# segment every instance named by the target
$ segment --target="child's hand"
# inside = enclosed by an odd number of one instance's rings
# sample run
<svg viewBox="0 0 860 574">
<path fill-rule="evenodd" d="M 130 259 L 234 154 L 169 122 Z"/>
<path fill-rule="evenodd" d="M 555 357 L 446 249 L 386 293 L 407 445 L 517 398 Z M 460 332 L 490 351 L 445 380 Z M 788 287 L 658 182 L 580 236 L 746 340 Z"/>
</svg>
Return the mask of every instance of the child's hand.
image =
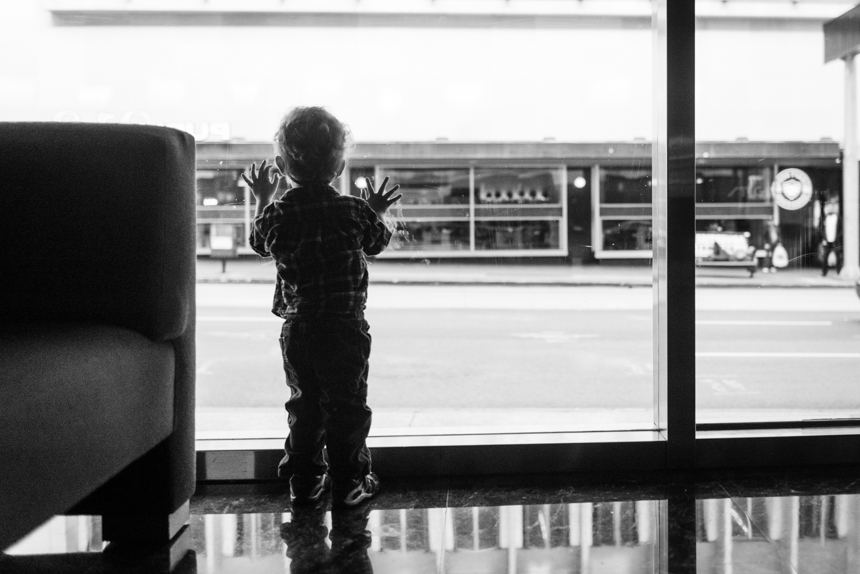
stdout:
<svg viewBox="0 0 860 574">
<path fill-rule="evenodd" d="M 390 206 L 399 200 L 403 194 L 399 194 L 393 197 L 391 196 L 400 188 L 399 183 L 386 193 L 385 188 L 390 178 L 385 177 L 377 193 L 374 188 L 370 178 L 366 178 L 367 188 L 361 193 L 372 209 L 380 216 L 384 214 Z"/>
<path fill-rule="evenodd" d="M 242 177 L 247 184 L 258 201 L 270 201 L 277 191 L 284 176 L 274 165 L 267 165 L 267 160 L 264 160 L 259 167 L 259 173 L 254 162 L 249 170 L 250 177 L 243 172 Z"/>
</svg>

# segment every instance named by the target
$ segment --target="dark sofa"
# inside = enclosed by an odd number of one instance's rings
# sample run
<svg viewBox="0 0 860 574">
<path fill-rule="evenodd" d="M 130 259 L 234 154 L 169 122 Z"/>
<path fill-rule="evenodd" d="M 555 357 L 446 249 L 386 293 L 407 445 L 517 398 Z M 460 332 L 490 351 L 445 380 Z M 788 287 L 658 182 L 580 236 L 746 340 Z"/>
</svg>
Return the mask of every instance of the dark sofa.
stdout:
<svg viewBox="0 0 860 574">
<path fill-rule="evenodd" d="M 169 542 L 184 525 L 194 487 L 195 273 L 195 149 L 193 138 L 184 132 L 153 126 L 64 123 L 0 123 L 0 424 L 0 551 L 55 514 L 101 514 L 104 540 L 120 542 Z"/>
</svg>

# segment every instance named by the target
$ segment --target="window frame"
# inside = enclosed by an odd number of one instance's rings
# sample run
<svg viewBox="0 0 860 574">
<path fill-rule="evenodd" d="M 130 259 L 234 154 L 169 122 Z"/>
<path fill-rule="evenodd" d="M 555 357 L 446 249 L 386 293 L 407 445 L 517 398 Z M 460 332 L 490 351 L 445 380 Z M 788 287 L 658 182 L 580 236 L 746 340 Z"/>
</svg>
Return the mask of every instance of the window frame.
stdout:
<svg viewBox="0 0 860 574">
<path fill-rule="evenodd" d="M 860 428 L 834 425 L 809 428 L 795 425 L 734 428 L 730 425 L 696 425 L 695 232 L 696 157 L 695 152 L 695 3 L 678 0 L 652 0 L 652 18 L 654 70 L 654 140 L 652 145 L 654 310 L 654 427 L 651 431 L 559 433 L 504 435 L 441 435 L 373 438 L 368 441 L 374 456 L 374 470 L 385 476 L 474 475 L 645 469 L 670 470 L 851 464 L 860 462 Z M 273 480 L 284 443 L 280 439 L 197 440 L 198 481 Z"/>
</svg>

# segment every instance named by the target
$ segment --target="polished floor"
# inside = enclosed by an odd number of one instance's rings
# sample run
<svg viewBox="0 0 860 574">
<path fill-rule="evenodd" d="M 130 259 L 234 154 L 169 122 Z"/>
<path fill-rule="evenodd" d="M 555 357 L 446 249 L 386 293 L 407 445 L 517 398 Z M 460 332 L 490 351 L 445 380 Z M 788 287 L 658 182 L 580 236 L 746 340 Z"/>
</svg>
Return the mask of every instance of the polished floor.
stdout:
<svg viewBox="0 0 860 574">
<path fill-rule="evenodd" d="M 703 473 L 633 473 L 474 478 L 470 479 L 387 480 L 384 491 L 368 505 L 346 511 L 332 510 L 328 504 L 292 509 L 285 483 L 201 484 L 192 502 L 190 524 L 170 549 L 104 549 L 97 517 L 57 517 L 0 556 L 0 573 L 64 572 L 194 572 L 211 574 L 322 573 L 534 573 L 646 574 L 659 572 L 744 574 L 749 573 L 805 573 L 822 574 L 860 572 L 860 468 L 841 468 Z"/>
</svg>

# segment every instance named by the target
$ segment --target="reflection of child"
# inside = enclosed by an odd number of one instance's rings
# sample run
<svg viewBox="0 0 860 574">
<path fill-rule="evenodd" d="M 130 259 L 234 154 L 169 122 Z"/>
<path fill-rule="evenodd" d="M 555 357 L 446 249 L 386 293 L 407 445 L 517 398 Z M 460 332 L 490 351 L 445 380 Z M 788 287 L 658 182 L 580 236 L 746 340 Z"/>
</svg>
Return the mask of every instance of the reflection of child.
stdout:
<svg viewBox="0 0 860 574">
<path fill-rule="evenodd" d="M 290 430 L 285 446 L 286 454 L 279 465 L 279 476 L 290 478 L 291 499 L 295 502 L 316 502 L 331 485 L 335 504 L 355 505 L 376 493 L 380 483 L 371 470 L 371 456 L 365 442 L 371 423 L 371 409 L 366 405 L 368 367 L 371 339 L 364 315 L 368 281 L 366 256 L 379 254 L 388 244 L 391 234 L 384 221 L 385 212 L 401 195 L 393 196 L 399 185 L 386 192 L 387 177 L 377 191 L 368 181 L 366 199 L 340 195 L 330 184 L 344 169 L 348 135 L 346 127 L 324 109 L 311 107 L 293 109 L 283 118 L 276 135 L 276 167 L 263 161 L 258 171 L 255 163 L 244 177 L 258 201 L 250 239 L 251 247 L 262 256 L 273 256 L 277 271 L 273 313 L 284 319 L 280 340 L 285 372 L 292 395 L 286 405 Z M 275 200 L 271 201 L 287 175 L 297 185 Z M 328 454 L 328 465 L 323 456 L 324 446 Z"/>
</svg>

